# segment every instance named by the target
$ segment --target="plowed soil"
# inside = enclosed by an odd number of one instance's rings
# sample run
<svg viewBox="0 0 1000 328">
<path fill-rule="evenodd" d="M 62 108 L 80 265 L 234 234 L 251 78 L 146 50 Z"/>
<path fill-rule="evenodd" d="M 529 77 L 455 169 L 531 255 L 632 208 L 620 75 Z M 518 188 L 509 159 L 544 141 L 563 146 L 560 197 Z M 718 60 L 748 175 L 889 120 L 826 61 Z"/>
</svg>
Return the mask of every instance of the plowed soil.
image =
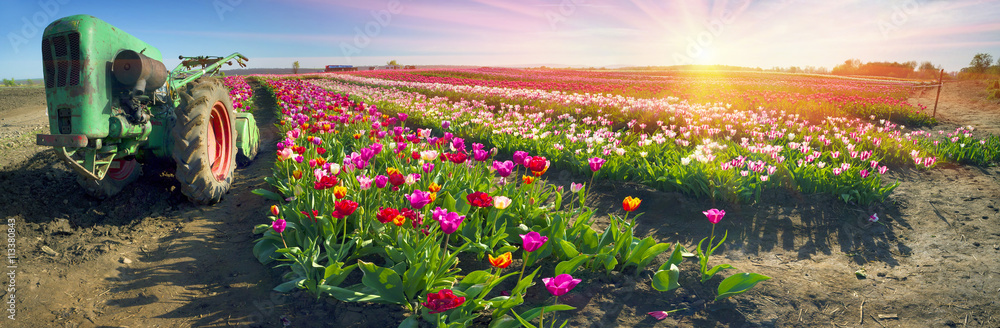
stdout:
<svg viewBox="0 0 1000 328">
<path fill-rule="evenodd" d="M 575 327 L 1000 327 L 1000 169 L 941 164 L 927 172 L 895 167 L 889 177 L 902 183 L 886 202 L 865 208 L 845 203 L 824 195 L 803 195 L 790 192 L 772 193 L 754 205 L 715 204 L 630 183 L 597 183 L 591 204 L 604 213 L 619 211 L 621 199 L 628 194 L 643 199 L 637 234 L 692 247 L 711 229 L 700 211 L 715 207 L 728 211 L 718 228 L 729 232 L 729 241 L 713 256 L 712 264 L 729 263 L 743 271 L 773 276 L 748 293 L 709 303 L 721 276 L 703 285 L 697 282 L 695 260 L 682 264 L 682 288 L 665 294 L 650 288 L 650 271 L 622 275 L 584 274 L 582 284 L 559 300 L 579 309 L 558 314 Z M 3 327 L 388 327 L 395 327 L 405 316 L 399 307 L 316 300 L 303 293 L 279 294 L 270 289 L 281 282 L 281 271 L 259 264 L 251 253 L 254 225 L 267 222 L 268 201 L 251 193 L 252 189 L 268 187 L 264 180 L 273 165 L 276 137 L 273 100 L 261 88 L 254 91 L 262 140 L 259 158 L 247 168 L 237 170 L 234 187 L 221 203 L 211 206 L 194 206 L 182 196 L 171 172 L 147 167 L 144 176 L 115 197 L 102 201 L 85 196 L 71 171 L 58 160 L 51 149 L 34 145 L 34 134 L 47 132 L 43 89 L 37 88 L 0 88 L 0 216 L 13 244 L 5 269 Z M 945 85 L 937 115 L 943 123 L 934 130 L 972 124 L 982 132 L 1000 133 L 1000 106 L 978 94 L 985 84 L 964 82 Z M 551 172 L 550 182 L 566 184 L 587 179 Z M 680 309 L 662 322 L 652 319 L 646 311 Z M 910 101 L 933 105 L 933 91 Z M 883 219 L 877 223 L 867 222 L 873 212 Z M 855 275 L 863 268 L 866 278 Z"/>
</svg>

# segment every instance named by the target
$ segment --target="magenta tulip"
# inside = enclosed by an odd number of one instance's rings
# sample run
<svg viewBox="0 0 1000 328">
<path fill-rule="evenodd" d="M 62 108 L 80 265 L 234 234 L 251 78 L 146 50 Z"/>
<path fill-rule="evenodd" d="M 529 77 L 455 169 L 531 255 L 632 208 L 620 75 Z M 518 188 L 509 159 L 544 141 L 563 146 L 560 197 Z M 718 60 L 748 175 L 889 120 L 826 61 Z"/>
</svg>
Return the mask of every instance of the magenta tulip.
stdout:
<svg viewBox="0 0 1000 328">
<path fill-rule="evenodd" d="M 282 219 L 279 218 L 272 223 L 272 227 L 274 231 L 280 234 L 285 230 L 286 226 L 286 220 Z"/>
<path fill-rule="evenodd" d="M 721 221 L 724 216 L 725 216 L 725 210 L 711 209 L 707 211 L 702 212 L 708 219 L 712 224 L 716 224 Z"/>
<path fill-rule="evenodd" d="M 449 234 L 454 233 L 458 228 L 466 216 L 453 212 L 449 212 L 438 219 L 441 229 L 444 233 Z"/>
<path fill-rule="evenodd" d="M 542 278 L 543 282 L 550 293 L 555 296 L 560 296 L 565 294 L 574 288 L 582 279 L 574 279 L 571 275 L 567 274 L 561 274 L 557 276 L 550 278 Z"/>
<path fill-rule="evenodd" d="M 427 204 L 431 202 L 430 195 L 431 193 L 419 190 L 414 190 L 413 193 L 405 196 L 410 202 L 412 208 L 416 209 L 420 209 L 427 205 Z"/>
<path fill-rule="evenodd" d="M 654 311 L 652 312 L 648 312 L 647 314 L 653 317 L 658 320 L 663 320 L 668 317 L 669 313 L 665 311 Z"/>
<path fill-rule="evenodd" d="M 522 238 L 524 250 L 527 252 L 532 252 L 536 250 L 542 246 L 547 242 L 548 238 L 539 234 L 539 233 L 533 231 L 526 234 L 519 235 Z"/>
<path fill-rule="evenodd" d="M 598 157 L 594 157 L 589 159 L 589 165 L 592 171 L 595 172 L 599 170 L 606 161 L 603 159 Z"/>
</svg>

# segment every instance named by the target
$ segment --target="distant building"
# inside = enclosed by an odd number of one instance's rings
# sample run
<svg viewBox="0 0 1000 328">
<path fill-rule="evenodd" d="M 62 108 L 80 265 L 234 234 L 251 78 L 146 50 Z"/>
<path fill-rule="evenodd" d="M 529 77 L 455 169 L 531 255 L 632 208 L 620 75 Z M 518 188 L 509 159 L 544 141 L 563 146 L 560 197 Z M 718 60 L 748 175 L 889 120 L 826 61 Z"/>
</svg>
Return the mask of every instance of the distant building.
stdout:
<svg viewBox="0 0 1000 328">
<path fill-rule="evenodd" d="M 351 65 L 327 65 L 325 69 L 325 72 L 331 72 L 350 71 L 356 71 L 359 69 L 358 68 Z"/>
</svg>

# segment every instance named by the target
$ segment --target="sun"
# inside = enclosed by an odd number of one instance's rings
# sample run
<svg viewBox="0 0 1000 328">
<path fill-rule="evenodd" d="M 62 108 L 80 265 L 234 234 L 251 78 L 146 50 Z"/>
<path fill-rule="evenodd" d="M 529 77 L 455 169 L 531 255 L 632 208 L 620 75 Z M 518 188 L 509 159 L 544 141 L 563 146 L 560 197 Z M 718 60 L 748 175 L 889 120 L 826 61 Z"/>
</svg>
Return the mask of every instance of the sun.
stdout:
<svg viewBox="0 0 1000 328">
<path fill-rule="evenodd" d="M 714 51 L 710 48 L 706 48 L 701 51 L 697 56 L 692 57 L 693 64 L 702 65 L 709 65 L 715 63 L 716 56 Z"/>
</svg>

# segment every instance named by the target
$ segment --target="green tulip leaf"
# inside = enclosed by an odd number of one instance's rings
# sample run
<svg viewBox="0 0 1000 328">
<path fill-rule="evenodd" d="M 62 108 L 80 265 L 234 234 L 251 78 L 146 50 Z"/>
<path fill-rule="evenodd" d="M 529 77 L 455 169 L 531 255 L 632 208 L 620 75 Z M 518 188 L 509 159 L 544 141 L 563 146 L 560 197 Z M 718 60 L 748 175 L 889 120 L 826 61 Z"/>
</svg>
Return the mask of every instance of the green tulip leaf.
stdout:
<svg viewBox="0 0 1000 328">
<path fill-rule="evenodd" d="M 679 282 L 679 269 L 676 265 L 672 264 L 667 268 L 669 269 L 659 271 L 654 274 L 652 282 L 652 286 L 657 290 L 663 292 L 672 290 L 680 287 Z"/>
<path fill-rule="evenodd" d="M 592 257 L 586 254 L 582 254 L 577 256 L 570 260 L 564 261 L 556 265 L 554 274 L 558 276 L 558 275 L 563 274 L 569 274 L 571 275 L 576 272 L 576 271 L 583 262 Z"/>
<path fill-rule="evenodd" d="M 399 304 L 405 304 L 406 302 L 402 281 L 399 275 L 391 269 L 380 267 L 368 262 L 359 261 L 359 266 L 364 274 L 362 280 L 364 285 L 375 290 L 377 294 L 390 303 Z"/>
<path fill-rule="evenodd" d="M 760 274 L 752 273 L 738 273 L 723 280 L 718 287 L 718 295 L 715 299 L 716 301 L 735 295 L 745 292 L 755 286 L 759 282 L 771 279 L 771 278 Z"/>
</svg>

